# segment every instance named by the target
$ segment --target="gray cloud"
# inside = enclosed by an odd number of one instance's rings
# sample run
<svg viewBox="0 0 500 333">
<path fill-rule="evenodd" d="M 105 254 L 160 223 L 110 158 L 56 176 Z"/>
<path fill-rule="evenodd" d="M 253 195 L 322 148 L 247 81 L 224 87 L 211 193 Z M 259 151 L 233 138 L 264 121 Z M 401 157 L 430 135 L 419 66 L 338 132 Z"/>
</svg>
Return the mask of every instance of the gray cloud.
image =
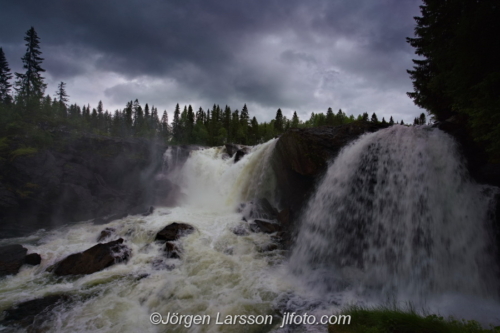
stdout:
<svg viewBox="0 0 500 333">
<path fill-rule="evenodd" d="M 127 101 L 135 98 L 170 110 L 178 102 L 206 108 L 214 103 L 239 108 L 245 103 L 254 107 L 249 111 L 261 121 L 272 119 L 278 107 L 291 114 L 295 109 L 303 119 L 309 117 L 310 112 L 324 112 L 329 107 L 356 114 L 372 110 L 387 117 L 393 114 L 410 122 L 420 111 L 404 94 L 413 88 L 405 70 L 412 67 L 413 51 L 404 39 L 413 34 L 413 16 L 418 15 L 419 0 L 400 1 L 396 0 L 376 1 L 367 0 L 347 1 L 312 0 L 307 2 L 292 0 L 249 1 L 235 0 L 185 1 L 181 2 L 128 0 L 124 1 L 71 1 L 57 0 L 46 2 L 31 0 L 3 4 L 0 16 L 0 42 L 13 69 L 20 70 L 20 59 L 24 52 L 24 32 L 34 25 L 40 37 L 49 88 L 47 92 L 52 94 L 57 82 L 65 81 L 73 102 L 95 105 L 101 99 L 111 110 L 123 107 Z"/>
</svg>

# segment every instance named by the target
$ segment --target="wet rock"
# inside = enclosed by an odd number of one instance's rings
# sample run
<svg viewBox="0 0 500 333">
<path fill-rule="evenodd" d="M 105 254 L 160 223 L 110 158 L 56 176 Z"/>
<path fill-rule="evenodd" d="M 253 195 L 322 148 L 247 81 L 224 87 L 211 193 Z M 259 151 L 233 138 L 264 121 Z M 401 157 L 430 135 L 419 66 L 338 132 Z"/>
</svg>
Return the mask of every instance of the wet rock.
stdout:
<svg viewBox="0 0 500 333">
<path fill-rule="evenodd" d="M 143 213 L 142 212 L 142 216 L 147 216 L 151 215 L 154 211 L 154 207 L 152 206 L 150 206 L 148 210 Z"/>
<path fill-rule="evenodd" d="M 243 157 L 244 156 L 250 152 L 250 148 L 246 147 L 240 149 L 238 149 L 235 155 L 235 163 L 242 159 Z"/>
<path fill-rule="evenodd" d="M 290 222 L 290 210 L 291 209 L 287 208 L 278 213 L 277 215 L 277 219 L 281 226 L 287 226 Z"/>
<path fill-rule="evenodd" d="M 168 241 L 165 245 L 165 249 L 167 258 L 178 259 L 180 259 L 181 250 L 180 249 L 175 243 Z"/>
<path fill-rule="evenodd" d="M 62 276 L 70 275 L 89 274 L 102 270 L 118 262 L 126 261 L 130 255 L 130 249 L 125 245 L 123 245 L 123 239 L 122 238 L 108 243 L 100 243 L 83 252 L 73 254 L 67 257 L 58 263 L 53 271 L 55 275 Z"/>
<path fill-rule="evenodd" d="M 353 141 L 363 134 L 369 132 L 374 132 L 388 126 L 380 124 L 375 124 L 368 122 L 356 121 L 349 124 L 338 126 L 324 126 L 315 128 L 295 129 L 290 129 L 280 136 L 272 153 L 271 162 L 279 191 L 279 207 L 290 209 L 289 214 L 289 223 L 285 229 L 290 234 L 287 238 L 293 238 L 294 223 L 300 215 L 304 206 L 308 201 L 316 183 L 327 169 L 328 162 L 336 156 L 345 145 Z"/>
<path fill-rule="evenodd" d="M 242 157 L 250 152 L 250 147 L 240 145 L 232 144 L 225 144 L 226 152 L 229 156 L 229 157 L 233 157 L 234 154 L 235 156 L 235 163 L 239 161 Z"/>
<path fill-rule="evenodd" d="M 225 144 L 226 152 L 229 156 L 230 157 L 231 157 L 240 149 L 239 145 L 233 144 Z"/>
<path fill-rule="evenodd" d="M 41 256 L 37 253 L 32 253 L 27 255 L 26 256 L 24 262 L 25 264 L 35 266 L 40 264 L 41 262 Z"/>
<path fill-rule="evenodd" d="M 43 327 L 43 323 L 52 318 L 54 314 L 52 310 L 58 306 L 71 301 L 70 297 L 66 295 L 52 295 L 37 299 L 32 300 L 18 304 L 11 308 L 5 310 L 5 318 L 0 323 L 2 325 L 26 328 L 28 327 L 30 332 L 36 331 Z"/>
<path fill-rule="evenodd" d="M 268 220 L 276 219 L 278 214 L 278 210 L 270 204 L 270 202 L 266 198 L 262 198 L 250 203 L 243 208 L 243 212 L 244 216 L 247 220 L 252 219 L 258 218 L 265 219 L 270 219 Z"/>
<path fill-rule="evenodd" d="M 185 235 L 192 233 L 195 229 L 191 225 L 184 223 L 179 223 L 175 222 L 169 225 L 156 234 L 155 240 L 166 241 L 174 241 Z"/>
<path fill-rule="evenodd" d="M 232 231 L 235 235 L 240 236 L 245 236 L 249 234 L 247 230 L 244 226 L 238 226 L 234 228 L 233 227 Z"/>
<path fill-rule="evenodd" d="M 106 229 L 102 230 L 99 236 L 97 241 L 100 242 L 110 237 L 114 234 L 116 230 L 113 228 L 104 228 Z"/>
<path fill-rule="evenodd" d="M 27 251 L 28 250 L 19 244 L 11 245 L 0 247 L 0 277 L 3 276 L 13 274 L 17 274 L 22 265 L 25 263 L 25 259 Z"/>
<path fill-rule="evenodd" d="M 281 227 L 278 223 L 256 219 L 252 225 L 250 226 L 251 230 L 255 232 L 272 233 L 281 231 Z"/>
</svg>

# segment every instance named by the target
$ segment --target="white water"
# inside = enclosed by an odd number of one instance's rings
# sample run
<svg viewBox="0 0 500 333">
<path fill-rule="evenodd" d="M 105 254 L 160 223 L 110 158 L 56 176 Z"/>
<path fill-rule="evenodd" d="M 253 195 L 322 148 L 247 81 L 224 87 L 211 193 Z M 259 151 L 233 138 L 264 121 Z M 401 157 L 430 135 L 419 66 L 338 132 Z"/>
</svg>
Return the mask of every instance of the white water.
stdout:
<svg viewBox="0 0 500 333">
<path fill-rule="evenodd" d="M 0 241 L 0 245 L 20 243 L 43 258 L 40 266 L 23 266 L 19 274 L 0 279 L 0 311 L 22 302 L 54 294 L 69 294 L 75 299 L 70 305 L 57 308 L 55 318 L 45 323 L 50 332 L 326 332 L 326 326 L 316 325 L 280 329 L 279 315 L 273 320 L 274 328 L 255 325 L 214 325 L 216 314 L 274 315 L 285 312 L 332 314 L 348 303 L 379 304 L 389 296 L 398 301 L 415 300 L 428 303 L 430 310 L 493 322 L 500 322 L 498 300 L 490 295 L 496 286 L 489 274 L 495 271 L 488 255 L 484 253 L 488 238 L 483 223 L 489 197 L 481 192 L 485 189 L 467 180 L 465 169 L 457 158 L 455 145 L 451 139 L 438 131 L 395 126 L 390 129 L 367 135 L 343 150 L 325 175 L 304 216 L 296 247 L 288 260 L 280 250 L 259 252 L 272 241 L 269 235 L 257 233 L 237 236 L 231 230 L 248 226 L 236 209 L 239 203 L 264 197 L 273 202 L 275 185 L 268 159 L 275 145 L 275 140 L 253 148 L 251 152 L 235 164 L 233 159 L 225 158 L 221 147 L 194 151 L 181 168 L 174 168 L 176 151 L 165 152 L 165 176 L 181 187 L 183 198 L 179 207 L 157 208 L 151 216 L 131 216 L 100 226 L 85 222 L 49 232 L 41 231 L 30 237 Z M 132 251 L 131 260 L 87 276 L 58 278 L 47 272 L 47 268 L 70 254 L 88 249 L 96 244 L 98 235 L 106 227 L 116 228 L 115 238 L 122 237 Z M 154 242 L 155 234 L 171 222 L 186 222 L 196 227 L 196 232 L 177 241 L 183 249 L 182 259 L 166 259 L 162 245 Z M 149 320 L 151 312 L 212 315 L 212 325 L 193 325 L 190 329 L 179 325 L 152 325 Z M 362 220 L 366 222 L 361 241 L 350 233 L 344 222 L 355 224 Z M 372 186 L 364 186 L 374 179 L 378 181 Z M 374 209 L 365 208 L 369 201 Z M 490 263 L 490 272 L 483 270 Z"/>
<path fill-rule="evenodd" d="M 424 306 L 445 313 L 482 317 L 477 305 L 479 298 L 496 305 L 491 309 L 498 311 L 498 269 L 493 257 L 492 230 L 487 214 L 494 188 L 478 185 L 470 179 L 458 153 L 455 141 L 443 132 L 426 127 L 393 126 L 388 129 L 365 135 L 344 149 L 330 166 L 304 213 L 296 244 L 290 259 L 291 270 L 303 279 L 309 287 L 325 294 L 343 294 L 344 300 L 380 302 L 386 300 L 400 304 L 410 301 L 416 307 Z M 496 322 L 500 321 L 500 315 L 496 314 Z"/>
</svg>

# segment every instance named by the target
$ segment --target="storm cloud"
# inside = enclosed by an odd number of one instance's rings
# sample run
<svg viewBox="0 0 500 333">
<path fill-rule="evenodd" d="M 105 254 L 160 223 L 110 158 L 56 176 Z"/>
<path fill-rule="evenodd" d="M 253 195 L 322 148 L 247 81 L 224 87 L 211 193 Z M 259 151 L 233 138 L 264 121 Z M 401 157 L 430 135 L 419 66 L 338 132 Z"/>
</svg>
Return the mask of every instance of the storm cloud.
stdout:
<svg viewBox="0 0 500 333">
<path fill-rule="evenodd" d="M 214 103 L 240 109 L 246 102 L 252 115 L 261 121 L 269 121 L 280 107 L 289 118 L 295 109 L 304 121 L 313 112 L 324 112 L 330 107 L 355 115 L 366 112 L 410 122 L 421 112 L 405 94 L 413 88 L 406 70 L 412 67 L 413 50 L 404 39 L 413 36 L 414 17 L 419 15 L 420 0 L 360 0 L 352 1 L 330 0 L 270 0 L 146 1 L 133 0 L 115 1 L 63 0 L 3 2 L 0 14 L 0 44 L 13 71 L 22 71 L 21 58 L 25 51 L 24 34 L 33 25 L 41 40 L 48 94 L 54 94 L 58 82 L 65 81 L 71 102 L 95 106 L 100 99 L 109 111 L 124 107 L 127 101 L 138 98 L 141 103 L 152 104 L 171 113 L 176 103 L 210 108 Z"/>
</svg>

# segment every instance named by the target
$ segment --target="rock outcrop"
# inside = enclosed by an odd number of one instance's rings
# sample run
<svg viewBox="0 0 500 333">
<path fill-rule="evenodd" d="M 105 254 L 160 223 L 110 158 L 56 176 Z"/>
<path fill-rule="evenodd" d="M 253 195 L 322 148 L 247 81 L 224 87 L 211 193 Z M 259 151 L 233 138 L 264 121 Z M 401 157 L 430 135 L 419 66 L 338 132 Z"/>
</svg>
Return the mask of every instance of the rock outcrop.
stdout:
<svg viewBox="0 0 500 333">
<path fill-rule="evenodd" d="M 83 252 L 73 254 L 62 260 L 54 266 L 53 273 L 58 276 L 90 274 L 100 271 L 116 263 L 126 261 L 130 255 L 130 250 L 127 246 L 123 244 L 123 240 L 121 237 L 120 239 L 106 243 L 100 243 L 90 248 Z"/>
<path fill-rule="evenodd" d="M 234 159 L 235 163 L 239 161 L 244 156 L 250 152 L 250 147 L 241 145 L 233 144 L 225 144 L 226 153 L 230 156 L 228 157 L 233 157 L 233 155 L 235 155 Z"/>
<path fill-rule="evenodd" d="M 373 132 L 388 126 L 366 122 L 354 122 L 349 124 L 338 126 L 325 126 L 316 128 L 296 129 L 290 129 L 281 136 L 276 144 L 271 161 L 276 178 L 279 191 L 279 206 L 284 209 L 288 209 L 291 221 L 297 216 L 308 199 L 318 178 L 326 171 L 329 161 L 334 158 L 343 147 L 363 134 L 369 132 Z"/>
<path fill-rule="evenodd" d="M 161 171 L 166 145 L 143 139 L 123 139 L 95 136 L 80 136 L 75 138 L 69 133 L 59 133 L 56 139 L 60 144 L 49 149 L 40 149 L 34 153 L 17 157 L 0 164 L 0 173 L 3 177 L 0 181 L 0 232 L 4 237 L 25 235 L 41 228 L 47 229 L 71 222 L 100 218 L 100 222 L 128 214 L 136 207 L 145 208 L 139 213 L 144 213 L 154 202 L 154 193 L 156 186 L 154 175 Z M 24 144 L 13 140 L 10 144 L 11 148 Z"/>
</svg>

